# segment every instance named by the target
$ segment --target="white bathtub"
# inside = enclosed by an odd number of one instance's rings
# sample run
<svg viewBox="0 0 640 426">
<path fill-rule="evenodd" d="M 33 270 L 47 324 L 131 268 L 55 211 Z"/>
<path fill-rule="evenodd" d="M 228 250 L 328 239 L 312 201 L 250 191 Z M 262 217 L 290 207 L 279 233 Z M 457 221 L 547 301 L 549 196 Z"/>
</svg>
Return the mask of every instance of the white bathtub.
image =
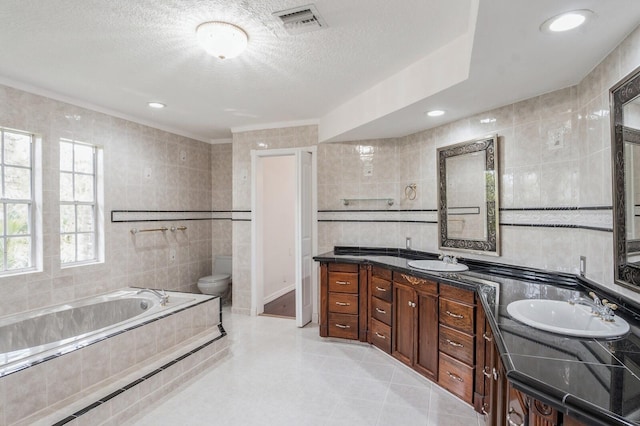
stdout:
<svg viewBox="0 0 640 426">
<path fill-rule="evenodd" d="M 79 300 L 72 303 L 0 318 L 0 377 L 81 348 L 164 317 L 170 314 L 211 299 L 214 296 L 172 292 L 167 292 L 170 301 L 164 306 L 160 306 L 160 298 L 148 292 L 138 293 L 140 289 L 128 288 L 104 295 Z"/>
</svg>

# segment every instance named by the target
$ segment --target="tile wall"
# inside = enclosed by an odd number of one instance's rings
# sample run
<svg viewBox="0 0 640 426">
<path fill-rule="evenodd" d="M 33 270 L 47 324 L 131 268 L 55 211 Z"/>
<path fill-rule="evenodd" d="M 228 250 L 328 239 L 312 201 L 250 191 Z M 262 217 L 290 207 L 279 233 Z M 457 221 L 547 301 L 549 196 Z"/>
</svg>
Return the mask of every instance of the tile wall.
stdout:
<svg viewBox="0 0 640 426">
<path fill-rule="evenodd" d="M 585 70 L 585 77 L 579 84 L 404 137 L 339 143 L 324 143 L 318 145 L 318 233 L 320 253 L 331 250 L 335 245 L 405 247 L 405 237 L 411 237 L 413 249 L 438 253 L 436 205 L 437 200 L 436 153 L 437 148 L 493 134 L 500 135 L 500 191 L 502 256 L 488 260 L 561 272 L 578 273 L 580 255 L 587 256 L 587 277 L 640 301 L 640 296 L 615 285 L 613 281 L 613 262 L 609 90 L 617 81 L 640 65 L 640 27 L 633 32 L 593 70 Z M 234 309 L 238 312 L 249 312 L 251 304 L 250 250 L 251 246 L 250 219 L 250 149 L 316 145 L 315 126 L 237 133 L 233 139 L 233 209 L 239 220 L 234 220 L 234 298 Z M 344 198 L 393 198 L 394 206 L 388 206 L 385 201 L 363 201 L 344 206 Z M 416 200 L 409 200 L 405 194 L 406 186 L 414 183 L 417 189 Z M 347 212 L 362 209 L 378 211 L 365 213 Z M 397 209 L 414 211 L 396 213 Z"/>
<path fill-rule="evenodd" d="M 198 277 L 210 273 L 213 247 L 211 221 L 110 223 L 110 210 L 211 210 L 213 195 L 219 203 L 229 202 L 230 185 L 225 196 L 221 190 L 211 191 L 215 180 L 230 181 L 230 177 L 218 177 L 212 170 L 219 154 L 223 159 L 226 176 L 230 176 L 230 150 L 228 146 L 214 147 L 208 144 L 5 86 L 0 86 L 0 126 L 34 132 L 42 138 L 44 196 L 43 204 L 44 222 L 44 272 L 0 278 L 0 316 L 88 296 L 126 286 L 140 286 L 184 290 L 193 290 Z M 58 141 L 61 137 L 93 143 L 104 147 L 105 229 L 105 262 L 95 265 L 61 269 L 59 264 Z M 144 228 L 161 226 L 186 225 L 188 231 L 175 233 L 146 233 L 133 236 L 129 231 L 132 227 Z M 218 249 L 230 250 L 230 235 L 220 239 L 226 246 Z M 169 261 L 169 249 L 176 249 L 176 261 Z M 227 235 L 225 229 L 215 230 L 216 234 Z M 151 177 L 145 177 L 145 169 L 151 169 Z"/>
</svg>

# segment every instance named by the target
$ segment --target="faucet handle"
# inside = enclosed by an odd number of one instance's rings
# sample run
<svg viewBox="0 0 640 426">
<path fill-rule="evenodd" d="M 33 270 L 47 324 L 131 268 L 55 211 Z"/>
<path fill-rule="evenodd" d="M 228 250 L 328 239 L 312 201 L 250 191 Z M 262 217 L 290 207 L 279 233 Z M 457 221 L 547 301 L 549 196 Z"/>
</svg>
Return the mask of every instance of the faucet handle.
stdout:
<svg viewBox="0 0 640 426">
<path fill-rule="evenodd" d="M 603 305 L 612 310 L 617 310 L 618 306 L 615 304 L 608 301 L 607 299 L 603 299 L 602 302 Z"/>
<path fill-rule="evenodd" d="M 440 260 L 443 260 L 445 256 L 443 253 L 441 253 L 438 255 L 438 259 Z"/>
<path fill-rule="evenodd" d="M 588 293 L 591 298 L 593 299 L 596 304 L 600 304 L 601 302 L 598 296 L 592 291 Z"/>
</svg>

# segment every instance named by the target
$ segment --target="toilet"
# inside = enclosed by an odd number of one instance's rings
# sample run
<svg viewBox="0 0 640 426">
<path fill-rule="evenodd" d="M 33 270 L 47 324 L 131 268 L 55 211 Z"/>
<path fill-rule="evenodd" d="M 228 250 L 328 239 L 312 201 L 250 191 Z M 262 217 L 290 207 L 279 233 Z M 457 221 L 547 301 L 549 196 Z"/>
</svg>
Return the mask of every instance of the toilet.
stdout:
<svg viewBox="0 0 640 426">
<path fill-rule="evenodd" d="M 226 299 L 231 281 L 232 267 L 232 256 L 226 255 L 215 256 L 213 274 L 208 276 L 203 277 L 198 280 L 197 286 L 201 293 L 205 294 L 218 296 L 222 298 L 223 300 Z"/>
</svg>

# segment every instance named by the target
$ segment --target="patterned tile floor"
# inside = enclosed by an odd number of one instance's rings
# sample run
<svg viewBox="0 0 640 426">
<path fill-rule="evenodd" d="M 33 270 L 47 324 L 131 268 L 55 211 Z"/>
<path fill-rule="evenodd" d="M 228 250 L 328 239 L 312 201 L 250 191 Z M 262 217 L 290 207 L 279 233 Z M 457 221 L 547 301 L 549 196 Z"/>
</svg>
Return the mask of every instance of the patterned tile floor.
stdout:
<svg viewBox="0 0 640 426">
<path fill-rule="evenodd" d="M 131 422 L 138 426 L 179 425 L 401 425 L 485 426 L 483 417 L 477 415 L 471 407 L 387 355 L 370 346 L 332 341 L 319 338 L 317 326 L 310 325 L 302 329 L 296 328 L 293 320 L 273 317 L 252 317 L 231 314 L 226 307 L 223 312 L 223 322 L 231 340 L 231 355 L 198 378 L 171 394 L 150 411 L 145 411 Z"/>
</svg>

